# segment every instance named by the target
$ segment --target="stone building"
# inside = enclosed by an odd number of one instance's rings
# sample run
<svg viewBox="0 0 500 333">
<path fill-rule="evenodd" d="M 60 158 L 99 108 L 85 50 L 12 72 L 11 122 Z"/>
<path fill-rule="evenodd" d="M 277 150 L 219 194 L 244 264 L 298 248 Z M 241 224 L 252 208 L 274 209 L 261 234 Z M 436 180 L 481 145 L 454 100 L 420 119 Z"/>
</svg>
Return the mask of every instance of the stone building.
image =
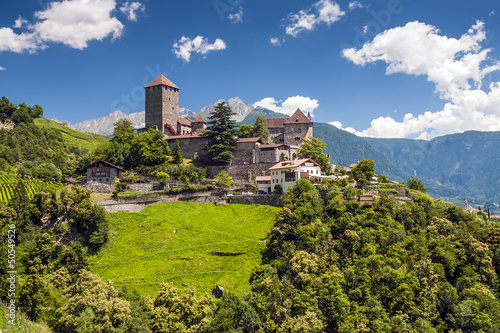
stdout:
<svg viewBox="0 0 500 333">
<path fill-rule="evenodd" d="M 181 89 L 164 76 L 161 75 L 145 86 L 145 100 L 146 128 L 154 128 L 162 132 L 171 149 L 178 140 L 184 157 L 200 161 L 210 162 L 210 155 L 202 148 L 208 143 L 208 139 L 202 136 L 203 131 L 207 128 L 207 123 L 200 115 L 193 120 L 179 117 L 179 90 Z M 282 118 L 266 119 L 266 124 L 270 132 L 269 144 L 263 144 L 260 138 L 243 138 L 238 140 L 234 154 L 233 164 L 276 163 L 285 159 L 293 160 L 301 144 L 301 138 L 307 139 L 313 135 L 313 125 L 310 114 L 306 115 L 298 108 L 290 118 Z"/>
<path fill-rule="evenodd" d="M 115 183 L 115 177 L 119 179 L 121 175 L 125 170 L 117 166 L 103 160 L 99 160 L 87 166 L 86 167 L 86 175 L 87 173 L 86 180 L 88 182 L 94 182 L 107 184 L 111 185 Z"/>
<path fill-rule="evenodd" d="M 200 116 L 192 121 L 187 118 L 179 118 L 179 90 L 181 89 L 164 76 L 161 75 L 145 86 L 145 128 L 153 128 L 161 131 L 167 137 L 180 135 L 201 134 L 206 127 L 206 123 Z"/>
<path fill-rule="evenodd" d="M 310 113 L 305 117 L 304 113 L 298 108 L 290 118 L 266 118 L 266 126 L 270 133 L 268 142 L 276 144 L 283 144 L 289 146 L 300 146 L 300 138 L 307 139 L 313 135 L 313 122 L 312 124 Z"/>
</svg>

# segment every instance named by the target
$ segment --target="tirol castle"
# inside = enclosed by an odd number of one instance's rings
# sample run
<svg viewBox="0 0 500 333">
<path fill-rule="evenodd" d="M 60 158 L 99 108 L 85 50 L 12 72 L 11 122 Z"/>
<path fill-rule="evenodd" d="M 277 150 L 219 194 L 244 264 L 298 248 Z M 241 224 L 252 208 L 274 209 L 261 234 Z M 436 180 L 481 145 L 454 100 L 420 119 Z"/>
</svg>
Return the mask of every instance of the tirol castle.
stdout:
<svg viewBox="0 0 500 333">
<path fill-rule="evenodd" d="M 210 156 L 203 148 L 208 142 L 208 138 L 201 135 L 208 125 L 200 115 L 193 120 L 179 117 L 179 94 L 180 88 L 164 76 L 161 75 L 145 86 L 145 127 L 160 130 L 172 149 L 176 139 L 179 143 L 184 157 L 200 161 L 210 161 Z M 313 125 L 310 115 L 307 116 L 299 108 L 290 118 L 274 118 L 266 119 L 266 124 L 270 134 L 268 140 L 269 144 L 264 144 L 259 137 L 238 139 L 233 164 L 276 163 L 284 158 L 292 160 L 300 147 L 302 138 L 307 139 L 313 135 Z"/>
</svg>

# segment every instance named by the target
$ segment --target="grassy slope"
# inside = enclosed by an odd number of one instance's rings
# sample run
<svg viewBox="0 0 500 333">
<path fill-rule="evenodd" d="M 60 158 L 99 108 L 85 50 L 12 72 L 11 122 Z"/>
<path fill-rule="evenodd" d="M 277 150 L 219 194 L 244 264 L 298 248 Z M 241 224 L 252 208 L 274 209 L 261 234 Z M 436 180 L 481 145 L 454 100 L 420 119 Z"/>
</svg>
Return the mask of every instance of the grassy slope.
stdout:
<svg viewBox="0 0 500 333">
<path fill-rule="evenodd" d="M 63 136 L 65 141 L 68 145 L 82 148 L 90 152 L 98 145 L 109 140 L 107 137 L 99 135 L 86 133 L 75 130 L 68 127 L 55 122 L 46 118 L 38 118 L 33 121 L 39 126 L 52 128 L 58 130 Z"/>
<path fill-rule="evenodd" d="M 171 282 L 180 289 L 183 282 L 196 287 L 199 292 L 211 291 L 217 283 L 226 289 L 239 295 L 249 288 L 248 278 L 253 267 L 261 263 L 261 251 L 266 247 L 258 241 L 265 238 L 273 223 L 273 217 L 279 208 L 268 206 L 229 205 L 219 206 L 209 204 L 182 202 L 175 202 L 148 206 L 139 213 L 111 213 L 111 228 L 113 236 L 97 255 L 90 258 L 91 268 L 105 280 L 113 280 L 117 286 L 125 285 L 137 288 L 142 294 L 154 294 L 162 281 Z M 238 256 L 211 256 L 209 252 L 246 252 Z M 191 256 L 193 260 L 180 260 Z"/>
</svg>

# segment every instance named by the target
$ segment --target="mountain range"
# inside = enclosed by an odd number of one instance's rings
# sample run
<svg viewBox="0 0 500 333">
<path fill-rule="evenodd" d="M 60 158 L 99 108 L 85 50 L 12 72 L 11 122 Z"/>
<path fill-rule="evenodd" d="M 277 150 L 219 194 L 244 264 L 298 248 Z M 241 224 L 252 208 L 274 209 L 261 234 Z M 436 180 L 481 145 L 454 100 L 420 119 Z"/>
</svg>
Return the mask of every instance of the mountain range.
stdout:
<svg viewBox="0 0 500 333">
<path fill-rule="evenodd" d="M 371 158 L 376 162 L 376 173 L 385 174 L 395 181 L 404 181 L 412 175 L 422 179 L 429 188 L 428 193 L 460 205 L 466 197 L 472 204 L 481 204 L 499 211 L 500 195 L 500 132 L 487 132 L 471 131 L 439 137 L 429 140 L 362 138 L 326 123 L 314 123 L 314 136 L 323 140 L 327 145 L 325 152 L 331 155 L 331 163 L 348 166 L 364 158 Z M 116 111 L 102 118 L 89 120 L 70 126 L 77 130 L 109 136 L 113 131 L 113 124 L 119 119 L 128 118 L 136 128 L 144 127 L 144 111 L 127 115 L 120 111 Z M 263 115 L 267 118 L 286 117 L 288 116 L 245 103 L 240 98 L 236 97 L 226 101 L 236 114 L 233 118 L 239 124 L 254 125 L 257 115 Z M 197 114 L 186 108 L 180 108 L 180 117 L 193 118 L 200 114 L 205 120 L 214 109 L 215 105 L 223 100 L 218 101 L 203 108 Z"/>
</svg>

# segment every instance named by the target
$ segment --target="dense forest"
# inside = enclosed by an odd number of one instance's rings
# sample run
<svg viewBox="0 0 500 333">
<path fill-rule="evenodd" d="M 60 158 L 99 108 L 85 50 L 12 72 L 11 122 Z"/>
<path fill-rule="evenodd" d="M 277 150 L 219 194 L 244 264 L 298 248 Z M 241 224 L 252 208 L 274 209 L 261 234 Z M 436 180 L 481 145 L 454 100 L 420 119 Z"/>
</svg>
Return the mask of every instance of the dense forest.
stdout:
<svg viewBox="0 0 500 333">
<path fill-rule="evenodd" d="M 262 265 L 255 268 L 250 278 L 252 288 L 242 296 L 233 295 L 230 291 L 217 300 L 209 293 L 201 296 L 190 286 L 181 292 L 169 284 L 163 284 L 153 297 L 143 297 L 130 288 L 117 289 L 109 282 L 105 282 L 87 268 L 86 253 L 105 243 L 107 233 L 106 214 L 88 201 L 88 192 L 75 188 L 64 193 L 58 201 L 47 195 L 39 195 L 28 204 L 21 187 L 9 205 L 1 209 L 2 229 L 1 263 L 2 279 L 2 299 L 6 299 L 9 243 L 9 229 L 16 228 L 17 271 L 23 276 L 19 286 L 18 301 L 21 310 L 33 320 L 44 321 L 57 332 L 389 332 L 496 332 L 500 330 L 499 274 L 500 270 L 500 227 L 488 221 L 483 213 L 466 213 L 459 207 L 432 199 L 421 192 L 408 190 L 413 200 L 403 203 L 383 194 L 370 209 L 353 201 L 345 201 L 342 193 L 327 184 L 322 187 L 323 197 L 308 180 L 302 180 L 282 197 L 282 208 L 275 217 L 275 224 L 268 236 Z"/>
</svg>

